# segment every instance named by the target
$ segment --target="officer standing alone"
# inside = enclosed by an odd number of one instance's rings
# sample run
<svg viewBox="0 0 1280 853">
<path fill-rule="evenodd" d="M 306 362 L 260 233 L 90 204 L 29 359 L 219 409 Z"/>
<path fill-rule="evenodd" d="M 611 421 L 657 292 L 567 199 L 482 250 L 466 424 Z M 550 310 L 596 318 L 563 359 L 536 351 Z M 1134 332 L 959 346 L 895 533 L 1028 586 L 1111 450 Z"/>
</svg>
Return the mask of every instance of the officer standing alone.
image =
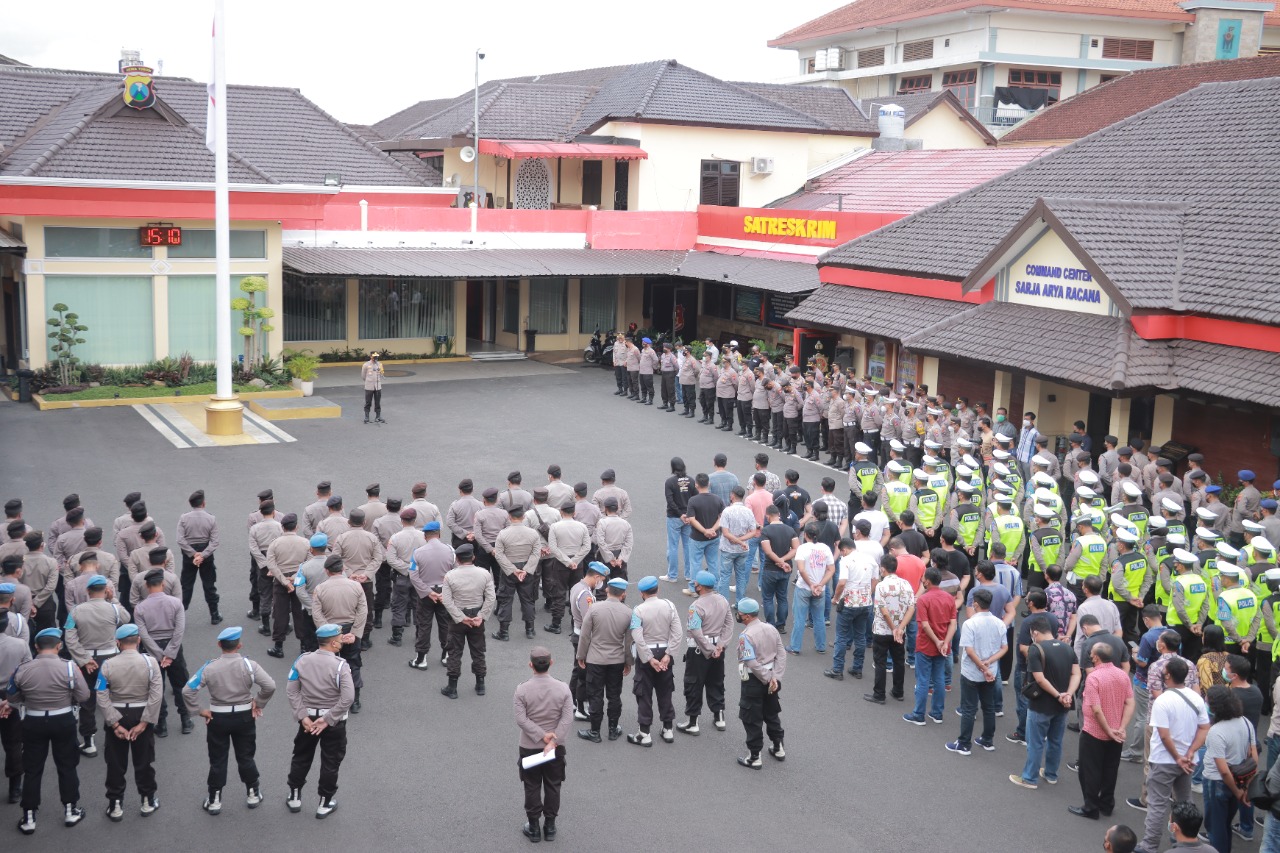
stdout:
<svg viewBox="0 0 1280 853">
<path fill-rule="evenodd" d="M 573 704 L 568 685 L 548 674 L 553 661 L 550 650 L 538 645 L 530 651 L 530 667 L 535 674 L 516 688 L 514 702 L 516 723 L 520 731 L 519 747 L 520 777 L 524 785 L 526 821 L 522 831 L 530 841 L 535 843 L 544 838 L 551 842 L 557 834 L 556 821 L 560 808 L 561 786 L 565 779 L 565 742 L 568 737 L 573 717 Z M 522 766 L 526 757 L 553 752 L 554 758 L 529 768 Z"/>
</svg>

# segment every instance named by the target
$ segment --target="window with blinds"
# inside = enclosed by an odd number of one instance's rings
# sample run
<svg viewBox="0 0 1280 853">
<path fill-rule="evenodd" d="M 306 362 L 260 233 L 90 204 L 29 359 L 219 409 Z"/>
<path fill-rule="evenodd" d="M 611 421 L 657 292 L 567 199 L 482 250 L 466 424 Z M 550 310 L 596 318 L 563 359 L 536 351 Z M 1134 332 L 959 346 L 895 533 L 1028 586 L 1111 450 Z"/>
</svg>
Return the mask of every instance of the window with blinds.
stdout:
<svg viewBox="0 0 1280 853">
<path fill-rule="evenodd" d="M 567 278 L 537 278 L 530 281 L 529 322 L 528 328 L 543 334 L 563 334 L 567 332 L 568 305 L 567 300 Z"/>
<path fill-rule="evenodd" d="M 284 338 L 286 342 L 301 341 L 345 341 L 347 336 L 346 323 L 346 279 L 332 279 L 308 277 L 285 273 L 282 291 L 283 307 Z"/>
<path fill-rule="evenodd" d="M 701 165 L 700 204 L 722 206 L 739 206 L 740 164 L 736 162 L 715 160 L 702 160 Z"/>
<path fill-rule="evenodd" d="M 1147 39 L 1103 38 L 1102 55 L 1105 58 L 1144 61 L 1153 61 L 1154 41 Z"/>
<path fill-rule="evenodd" d="M 359 338 L 369 340 L 404 338 L 430 338 L 440 335 L 454 335 L 454 296 L 452 280 L 439 279 L 396 278 L 392 279 L 362 279 L 359 283 Z"/>
<path fill-rule="evenodd" d="M 857 52 L 857 68 L 864 68 L 880 66 L 885 64 L 885 49 L 882 45 L 881 47 L 862 49 Z"/>
<path fill-rule="evenodd" d="M 932 39 L 907 43 L 903 44 L 903 62 L 908 62 L 932 59 L 934 55 L 934 43 Z"/>
<path fill-rule="evenodd" d="M 615 328 L 618 279 L 606 277 L 593 277 L 580 279 L 580 311 L 579 334 L 590 334 L 597 330 L 604 332 Z"/>
</svg>

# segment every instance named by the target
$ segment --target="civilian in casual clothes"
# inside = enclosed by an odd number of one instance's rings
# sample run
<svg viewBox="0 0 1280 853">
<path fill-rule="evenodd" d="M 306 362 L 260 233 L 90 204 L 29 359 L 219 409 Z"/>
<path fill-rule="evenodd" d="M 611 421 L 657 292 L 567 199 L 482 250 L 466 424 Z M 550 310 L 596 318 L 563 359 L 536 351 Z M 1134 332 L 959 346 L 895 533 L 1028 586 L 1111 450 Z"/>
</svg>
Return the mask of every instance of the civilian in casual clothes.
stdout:
<svg viewBox="0 0 1280 853">
<path fill-rule="evenodd" d="M 861 519 L 854 522 L 854 540 L 847 552 L 842 546 L 835 597 L 837 612 L 836 637 L 831 669 L 824 672 L 827 677 L 842 681 L 845 653 L 851 644 L 855 647 L 849 674 L 860 680 L 864 664 L 867 639 L 873 619 L 873 591 L 879 572 L 879 562 L 867 552 L 857 548 L 857 540 L 867 540 L 871 533 L 871 524 Z"/>
<path fill-rule="evenodd" d="M 956 612 L 955 595 L 940 588 L 942 576 L 938 568 L 930 567 L 925 573 L 922 585 L 925 591 L 916 598 L 916 623 L 919 627 L 915 651 L 916 662 L 915 707 L 911 713 L 904 715 L 904 720 L 919 725 L 925 725 L 925 708 L 929 693 L 934 694 L 928 716 L 936 723 L 942 723 L 945 697 L 945 661 L 949 660 L 950 648 L 956 625 Z"/>
<path fill-rule="evenodd" d="M 728 600 L 732 590 L 734 604 L 740 598 L 746 596 L 750 573 L 748 558 L 750 551 L 749 542 L 757 538 L 759 534 L 754 515 L 744 502 L 745 492 L 741 486 L 734 486 L 730 493 L 730 505 L 723 510 L 717 524 L 720 540 L 719 550 L 720 570 L 717 591 Z"/>
<path fill-rule="evenodd" d="M 800 654 L 807 620 L 812 623 L 816 651 L 821 654 L 826 650 L 826 632 L 822 609 L 826 591 L 826 584 L 834 574 L 834 555 L 828 546 L 817 541 L 820 526 L 815 522 L 810 522 L 804 529 L 805 541 L 796 552 L 794 562 L 797 574 L 792 608 L 795 620 L 793 625 L 788 652 L 794 655 Z"/>
<path fill-rule="evenodd" d="M 1192 801 L 1180 801 L 1173 804 L 1168 828 L 1173 845 L 1172 849 L 1180 853 L 1217 853 L 1216 849 L 1201 840 L 1205 836 L 1201 829 L 1204 819 L 1201 809 Z"/>
<path fill-rule="evenodd" d="M 690 569 L 690 526 L 685 519 L 688 501 L 694 492 L 694 486 L 687 474 L 685 464 L 679 456 L 671 459 L 671 475 L 667 480 L 664 487 L 666 510 L 667 554 L 667 581 L 683 582 L 685 577 L 691 577 L 695 572 Z M 681 547 L 684 553 L 684 573 L 679 573 L 679 560 Z"/>
<path fill-rule="evenodd" d="M 1028 680 L 1027 671 L 1027 652 L 1033 641 L 1031 637 L 1032 617 L 1043 613 L 1053 633 L 1054 639 L 1060 639 L 1058 635 L 1059 626 L 1056 616 L 1047 612 L 1047 599 L 1042 589 L 1033 589 L 1028 592 L 1026 600 L 1028 605 L 1029 615 L 1020 622 L 1016 635 L 1015 666 L 1013 674 L 1013 687 L 1017 711 L 1017 726 L 1013 732 L 1006 736 L 1007 741 L 1026 745 L 1025 737 L 1027 713 L 1030 701 L 1022 689 Z"/>
<path fill-rule="evenodd" d="M 1228 656 L 1225 650 L 1225 633 L 1219 624 L 1205 625 L 1202 637 L 1202 650 L 1196 661 L 1196 668 L 1199 679 L 1199 691 L 1204 698 L 1213 686 L 1225 685 L 1226 681 L 1221 675 Z"/>
<path fill-rule="evenodd" d="M 913 593 L 919 594 L 926 567 L 925 561 L 922 557 L 908 551 L 900 536 L 890 539 L 888 551 L 896 557 L 898 562 L 897 575 L 911 585 Z M 918 628 L 915 618 L 908 624 L 905 639 L 905 646 L 908 666 L 915 667 L 914 655 Z"/>
<path fill-rule="evenodd" d="M 818 529 L 817 537 L 815 541 L 824 545 L 830 550 L 833 555 L 837 552 L 839 542 L 842 537 L 839 527 L 829 518 L 829 505 L 816 500 L 812 507 L 813 519 L 807 526 L 816 524 Z M 831 580 L 825 589 L 822 604 L 822 617 L 826 625 L 830 625 L 830 606 L 833 596 L 835 579 L 833 571 Z"/>
<path fill-rule="evenodd" d="M 1061 583 L 1063 568 L 1058 564 L 1049 564 L 1044 571 L 1047 582 L 1045 589 L 1048 612 L 1053 613 L 1059 622 L 1059 639 L 1070 642 L 1076 629 L 1077 609 L 1077 599 L 1074 593 Z"/>
<path fill-rule="evenodd" d="M 1027 618 L 1031 642 L 1026 654 L 1028 675 L 1040 689 L 1039 695 L 1029 700 L 1026 724 L 1027 744 L 1027 758 L 1021 775 L 1011 775 L 1009 780 L 1025 788 L 1036 788 L 1041 777 L 1050 784 L 1057 784 L 1067 713 L 1081 679 L 1080 668 L 1071 647 L 1056 638 L 1056 631 L 1047 614 L 1037 613 Z"/>
<path fill-rule="evenodd" d="M 752 512 L 755 519 L 757 527 L 762 529 L 766 523 L 766 510 L 773 502 L 773 494 L 764 487 L 767 479 L 764 473 L 758 471 L 750 478 L 750 490 L 744 502 Z M 750 571 L 754 571 L 758 568 L 760 561 L 760 548 L 761 540 L 759 536 L 750 539 L 747 563 Z"/>
<path fill-rule="evenodd" d="M 787 597 L 793 559 L 800 544 L 794 528 L 780 521 L 780 509 L 776 504 L 766 508 L 766 522 L 760 536 L 762 560 L 762 568 L 759 580 L 764 620 L 773 625 L 780 633 L 784 632 L 789 608 Z"/>
<path fill-rule="evenodd" d="M 1253 673 L 1252 666 L 1246 657 L 1230 654 L 1222 673 L 1233 696 L 1240 700 L 1242 707 L 1242 716 L 1251 724 L 1255 737 L 1255 745 L 1258 735 L 1258 727 L 1263 705 L 1263 698 L 1261 690 L 1249 680 Z M 1241 802 L 1239 809 L 1239 821 L 1237 826 L 1233 827 L 1233 832 L 1246 841 L 1252 841 L 1253 835 L 1255 812 L 1253 805 Z M 1259 757 L 1258 763 L 1262 773 L 1267 769 Z"/>
<path fill-rule="evenodd" d="M 1189 800 L 1191 795 L 1191 776 L 1196 764 L 1196 754 L 1205 741 L 1210 725 L 1206 707 L 1196 692 L 1185 688 L 1189 667 L 1184 659 L 1172 657 L 1159 670 L 1164 689 L 1151 703 L 1151 724 L 1153 731 L 1150 747 L 1150 766 L 1147 782 L 1147 814 L 1141 848 L 1147 851 L 1157 851 L 1168 828 L 1169 809 L 1173 801 Z"/>
<path fill-rule="evenodd" d="M 684 591 L 686 595 L 694 595 L 694 576 L 703 569 L 704 558 L 707 572 L 719 577 L 719 558 L 718 535 L 714 532 L 725 506 L 722 500 L 709 492 L 709 476 L 699 472 L 694 480 L 697 493 L 688 500 L 686 512 L 683 518 L 691 527 L 689 550 L 690 558 L 686 567 L 688 585 Z"/>
<path fill-rule="evenodd" d="M 961 727 L 958 739 L 945 745 L 946 750 L 964 755 L 970 755 L 975 715 L 980 703 L 983 713 L 983 733 L 975 741 L 987 751 L 994 751 L 995 718 L 994 693 L 998 680 L 998 662 L 1007 650 L 1005 623 L 990 612 L 993 597 L 992 590 L 984 586 L 971 592 L 972 615 L 962 625 L 960 645 L 963 653 L 961 669 Z M 994 577 L 994 568 L 985 562 Z"/>
<path fill-rule="evenodd" d="M 1086 679 L 1081 701 L 1084 717 L 1080 740 L 1077 769 L 1084 805 L 1069 807 L 1071 813 L 1091 819 L 1098 819 L 1100 815 L 1110 815 L 1115 807 L 1114 791 L 1126 728 L 1134 711 L 1133 691 L 1128 675 L 1112 663 L 1113 650 L 1109 645 L 1098 643 L 1091 647 L 1091 675 Z"/>
<path fill-rule="evenodd" d="M 915 528 L 915 513 L 910 510 L 904 510 L 899 516 L 900 531 L 897 535 L 901 538 L 908 552 L 922 559 L 928 548 L 928 543 L 924 534 Z"/>
<path fill-rule="evenodd" d="M 1135 706 L 1121 760 L 1133 763 L 1145 763 L 1145 746 L 1149 741 L 1146 730 L 1149 711 L 1150 695 L 1147 689 L 1148 666 L 1159 654 L 1157 647 L 1159 638 L 1165 629 L 1162 625 L 1162 614 L 1155 604 L 1144 607 L 1142 618 L 1145 629 L 1133 654 L 1132 678 Z"/>
<path fill-rule="evenodd" d="M 975 569 L 978 584 L 970 590 L 966 611 L 968 616 L 972 616 L 975 610 L 973 603 L 974 592 L 979 589 L 985 589 L 992 595 L 990 614 L 1004 622 L 1006 632 L 1006 650 L 1010 641 L 1011 629 L 1016 617 L 1016 610 L 1008 587 L 997 580 L 995 564 L 989 560 L 980 560 Z M 1003 716 L 1003 680 L 997 668 L 997 676 L 992 695 L 997 716 Z"/>
<path fill-rule="evenodd" d="M 1240 700 L 1226 686 L 1214 686 L 1208 692 L 1207 701 L 1213 722 L 1205 739 L 1204 778 L 1205 827 L 1211 845 L 1220 853 L 1231 853 L 1233 836 L 1231 825 L 1240 804 L 1245 799 L 1247 783 L 1237 779 L 1229 768 L 1250 759 L 1257 760 L 1256 735 L 1254 727 L 1244 716 Z"/>
<path fill-rule="evenodd" d="M 885 554 L 880 563 L 880 578 L 874 589 L 874 619 L 873 626 L 875 675 L 872 693 L 863 695 L 865 700 L 881 704 L 885 703 L 885 686 L 887 674 L 886 661 L 892 657 L 894 663 L 892 697 L 903 701 L 905 668 L 903 662 L 906 628 L 914 613 L 914 595 L 908 582 L 896 576 L 897 560 L 893 554 Z"/>
<path fill-rule="evenodd" d="M 1002 542 L 996 541 L 989 546 L 989 559 L 994 563 L 996 571 L 996 581 L 1008 589 L 1013 609 L 1016 613 L 1022 601 L 1023 589 L 1018 569 L 1006 562 L 1006 548 Z M 1006 620 L 1007 627 L 1009 650 L 1000 663 L 1001 684 L 1012 676 L 1015 661 L 1015 639 L 1013 619 Z M 1003 689 L 998 689 L 996 693 L 996 711 L 998 716 L 1003 716 Z"/>
<path fill-rule="evenodd" d="M 1090 575 L 1083 583 L 1084 600 L 1079 603 L 1077 610 L 1077 620 L 1081 619 L 1087 614 L 1095 615 L 1102 629 L 1119 637 L 1121 633 L 1121 626 L 1118 609 L 1114 603 L 1102 596 L 1103 582 L 1098 575 Z M 1079 660 L 1087 660 L 1083 653 L 1083 632 L 1077 631 L 1074 643 L 1074 649 Z"/>
<path fill-rule="evenodd" d="M 728 464 L 727 455 L 720 453 L 713 457 L 714 470 L 709 476 L 709 489 L 712 494 L 719 498 L 724 504 L 728 506 L 732 489 L 740 484 L 736 475 L 726 469 Z"/>
</svg>

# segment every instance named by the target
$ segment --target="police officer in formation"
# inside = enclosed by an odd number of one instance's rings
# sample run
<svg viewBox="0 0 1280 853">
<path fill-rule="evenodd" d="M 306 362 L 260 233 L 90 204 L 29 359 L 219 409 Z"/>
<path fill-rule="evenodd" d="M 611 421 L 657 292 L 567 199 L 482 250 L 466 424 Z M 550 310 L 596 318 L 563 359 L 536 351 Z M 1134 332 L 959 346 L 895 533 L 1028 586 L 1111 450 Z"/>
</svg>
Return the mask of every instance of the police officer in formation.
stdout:
<svg viewBox="0 0 1280 853">
<path fill-rule="evenodd" d="M 318 747 L 320 752 L 320 768 L 318 784 L 319 802 L 316 813 L 318 819 L 324 819 L 339 807 L 336 798 L 339 771 L 347 749 L 347 719 L 359 692 L 355 674 L 348 662 L 339 652 L 352 642 L 349 630 L 337 624 L 327 623 L 316 628 L 318 650 L 300 655 L 291 668 L 286 686 L 286 692 L 294 718 L 299 722 L 287 782 L 289 791 L 285 802 L 290 812 L 297 813 L 302 809 L 302 793 Z"/>
<path fill-rule="evenodd" d="M 629 583 L 621 578 L 611 578 L 606 584 L 608 598 L 589 607 L 581 626 L 577 649 L 577 666 L 586 673 L 586 690 L 590 728 L 578 730 L 578 737 L 597 743 L 601 743 L 601 726 L 605 716 L 606 696 L 608 708 L 608 740 L 613 741 L 622 735 L 620 721 L 622 709 L 621 692 L 623 678 L 630 673 L 633 660 L 630 638 L 631 612 L 623 603 Z"/>
<path fill-rule="evenodd" d="M 638 732 L 626 736 L 629 743 L 646 747 L 652 747 L 653 700 L 656 693 L 661 729 L 661 738 L 668 743 L 674 742 L 675 709 L 672 699 L 675 687 L 673 664 L 683 638 L 680 616 L 675 604 L 658 596 L 658 577 L 650 575 L 640 579 L 637 586 L 642 599 L 632 612 L 629 628 L 635 655 L 634 693 L 636 697 Z"/>
<path fill-rule="evenodd" d="M 97 704 L 104 717 L 104 752 L 107 769 L 106 779 L 107 817 L 115 823 L 124 819 L 123 803 L 129 759 L 133 760 L 135 781 L 141 801 L 140 813 L 145 817 L 159 809 L 155 769 L 155 725 L 158 721 L 162 692 L 161 668 L 155 658 L 139 653 L 140 638 L 138 625 L 124 624 L 115 631 L 119 653 L 102 663 L 97 675 Z"/>
</svg>

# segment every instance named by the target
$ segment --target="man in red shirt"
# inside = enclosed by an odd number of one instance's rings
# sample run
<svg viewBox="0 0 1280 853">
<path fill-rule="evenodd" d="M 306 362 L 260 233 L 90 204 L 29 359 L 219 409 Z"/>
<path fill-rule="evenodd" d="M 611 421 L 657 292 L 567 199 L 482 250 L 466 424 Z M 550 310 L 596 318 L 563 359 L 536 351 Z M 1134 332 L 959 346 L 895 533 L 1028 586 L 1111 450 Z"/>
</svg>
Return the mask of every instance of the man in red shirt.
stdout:
<svg viewBox="0 0 1280 853">
<path fill-rule="evenodd" d="M 923 574 L 923 593 L 917 596 L 915 618 L 919 627 L 915 648 L 915 706 L 912 712 L 904 715 L 905 721 L 922 726 L 926 724 L 925 708 L 930 690 L 934 696 L 928 717 L 936 723 L 943 723 L 945 662 L 951 651 L 951 643 L 956 627 L 956 604 L 954 595 L 940 588 L 941 572 L 935 567 L 929 567 Z"/>
<path fill-rule="evenodd" d="M 1084 802 L 1082 806 L 1068 807 L 1072 814 L 1097 820 L 1100 815 L 1110 815 L 1114 807 L 1114 791 L 1121 753 L 1135 705 L 1130 677 L 1112 663 L 1112 649 L 1104 643 L 1096 643 L 1090 653 L 1093 668 L 1086 679 L 1082 699 L 1083 724 L 1079 744 L 1078 773 Z"/>
<path fill-rule="evenodd" d="M 926 568 L 925 560 L 910 553 L 901 537 L 893 537 L 889 543 L 889 552 L 898 558 L 899 576 L 909 583 L 913 592 L 919 595 Z M 919 617 L 918 613 L 908 625 L 904 638 L 907 662 L 910 667 L 915 668 L 915 659 L 912 653 L 916 649 Z"/>
</svg>

